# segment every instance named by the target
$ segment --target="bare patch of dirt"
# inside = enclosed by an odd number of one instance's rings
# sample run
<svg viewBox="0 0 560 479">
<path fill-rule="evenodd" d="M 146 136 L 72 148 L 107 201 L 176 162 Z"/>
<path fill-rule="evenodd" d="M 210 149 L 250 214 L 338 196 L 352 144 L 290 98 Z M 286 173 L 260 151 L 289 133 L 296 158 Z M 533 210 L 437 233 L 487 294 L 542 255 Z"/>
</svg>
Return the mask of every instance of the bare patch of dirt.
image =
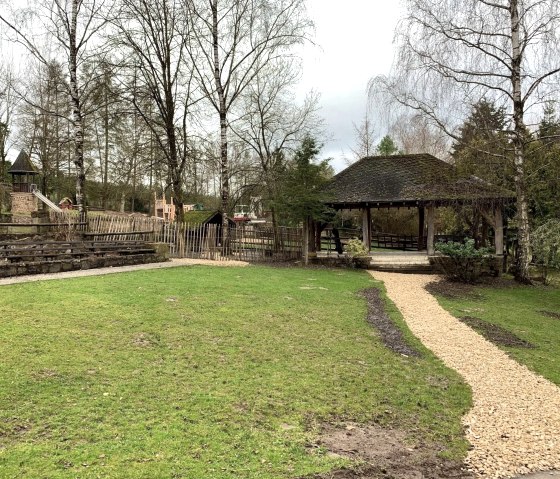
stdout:
<svg viewBox="0 0 560 479">
<path fill-rule="evenodd" d="M 463 283 L 446 279 L 443 279 L 438 281 L 434 281 L 427 284 L 425 288 L 429 293 L 435 296 L 439 296 L 450 299 L 464 299 L 480 300 L 485 297 L 475 290 L 476 285 Z M 490 286 L 497 289 L 513 288 L 519 285 L 513 280 L 501 277 L 483 277 L 477 285 L 482 286 Z"/>
<path fill-rule="evenodd" d="M 459 299 L 463 298 L 476 299 L 482 299 L 482 295 L 475 293 L 473 285 L 450 281 L 448 280 L 429 282 L 425 287 L 426 291 L 434 296 L 440 296 L 449 299 Z"/>
<path fill-rule="evenodd" d="M 400 329 L 388 315 L 385 309 L 385 305 L 381 297 L 378 289 L 373 288 L 362 291 L 362 295 L 366 298 L 368 311 L 367 318 L 368 323 L 378 331 L 381 339 L 385 346 L 397 353 L 408 356 L 421 357 L 421 353 L 407 343 Z"/>
<path fill-rule="evenodd" d="M 406 432 L 392 429 L 385 429 L 378 426 L 348 424 L 340 428 L 328 427 L 321 437 L 318 445 L 327 449 L 330 453 L 358 461 L 364 464 L 356 469 L 344 469 L 321 475 L 308 476 L 302 479 L 431 479 L 453 478 L 468 479 L 475 478 L 472 474 L 466 470 L 463 464 L 438 457 L 438 448 L 434 446 L 429 447 L 425 445 L 412 447 L 406 444 Z"/>
<path fill-rule="evenodd" d="M 31 426 L 28 422 L 23 422 L 18 418 L 9 418 L 3 422 L 0 426 L 0 450 L 2 447 L 2 439 L 6 439 L 8 440 L 20 437 L 27 433 L 31 430 Z"/>
<path fill-rule="evenodd" d="M 536 346 L 520 338 L 515 334 L 500 326 L 487 322 L 475 317 L 465 316 L 458 319 L 478 332 L 489 341 L 500 346 L 515 347 L 532 349 Z"/>
<path fill-rule="evenodd" d="M 537 311 L 542 315 L 553 319 L 559 319 L 560 321 L 560 313 L 543 310 L 539 310 L 541 311 Z"/>
<path fill-rule="evenodd" d="M 40 380 L 42 379 L 46 379 L 57 378 L 61 375 L 55 370 L 47 368 L 45 368 L 35 373 L 35 378 Z"/>
<path fill-rule="evenodd" d="M 132 340 L 132 344 L 137 347 L 146 348 L 156 346 L 159 342 L 159 338 L 151 334 L 144 332 L 135 334 Z"/>
</svg>

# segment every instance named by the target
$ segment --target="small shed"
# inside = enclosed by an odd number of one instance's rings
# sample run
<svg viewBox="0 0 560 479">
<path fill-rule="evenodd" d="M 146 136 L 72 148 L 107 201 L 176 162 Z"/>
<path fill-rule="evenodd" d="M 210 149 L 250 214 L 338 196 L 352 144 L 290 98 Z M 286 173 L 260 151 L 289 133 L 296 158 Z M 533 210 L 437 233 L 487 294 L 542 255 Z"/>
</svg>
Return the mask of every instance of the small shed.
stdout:
<svg viewBox="0 0 560 479">
<path fill-rule="evenodd" d="M 212 224 L 221 226 L 223 221 L 223 217 L 222 213 L 216 210 L 193 210 L 184 212 L 184 222 L 188 225 L 193 227 L 203 225 L 208 225 Z M 231 226 L 235 225 L 235 222 L 228 218 L 228 224 Z"/>
<path fill-rule="evenodd" d="M 8 171 L 12 178 L 13 193 L 32 193 L 32 188 L 31 186 L 34 182 L 34 177 L 40 173 L 31 161 L 27 153 L 23 150 L 21 150 L 14 163 Z"/>
<path fill-rule="evenodd" d="M 223 214 L 216 210 L 207 211 L 202 210 L 200 211 L 192 210 L 184 212 L 184 222 L 186 226 L 185 237 L 187 243 L 193 251 L 200 252 L 204 250 L 210 250 L 220 245 L 222 236 L 223 220 Z M 230 227 L 235 225 L 234 221 L 228 218 L 228 224 Z"/>
<path fill-rule="evenodd" d="M 348 209 L 360 209 L 362 213 L 362 224 L 364 244 L 369 248 L 371 241 L 371 208 L 390 208 L 413 207 L 418 209 L 418 245 L 426 248 L 430 255 L 434 253 L 435 213 L 436 208 L 446 206 L 475 204 L 483 210 L 495 232 L 495 240 L 496 254 L 500 255 L 504 253 L 503 230 L 503 206 L 514 198 L 514 193 L 492 185 L 474 176 L 462 177 L 453 165 L 428 154 L 402 155 L 367 157 L 360 160 L 338 174 L 324 188 L 326 204 L 337 210 Z"/>
</svg>

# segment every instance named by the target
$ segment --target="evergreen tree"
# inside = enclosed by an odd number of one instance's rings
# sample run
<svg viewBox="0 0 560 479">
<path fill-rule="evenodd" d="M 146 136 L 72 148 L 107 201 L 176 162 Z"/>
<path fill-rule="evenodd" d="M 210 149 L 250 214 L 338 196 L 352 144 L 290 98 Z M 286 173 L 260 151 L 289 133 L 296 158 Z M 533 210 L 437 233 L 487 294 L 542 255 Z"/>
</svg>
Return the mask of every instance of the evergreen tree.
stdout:
<svg viewBox="0 0 560 479">
<path fill-rule="evenodd" d="M 394 155 L 399 153 L 399 149 L 394 141 L 390 135 L 386 135 L 380 142 L 376 148 L 377 155 L 387 156 Z"/>
<path fill-rule="evenodd" d="M 542 118 L 537 132 L 538 140 L 530 144 L 527 153 L 528 186 L 528 197 L 533 220 L 537 224 L 541 224 L 548 219 L 560 217 L 560 205 L 558 201 L 560 194 L 560 121 L 553 103 L 548 103 L 545 107 Z"/>
<path fill-rule="evenodd" d="M 317 157 L 321 149 L 314 138 L 306 136 L 288 166 L 283 184 L 277 200 L 276 208 L 282 221 L 291 225 L 296 225 L 309 218 L 316 220 L 321 220 L 329 213 L 324 204 L 324 197 L 320 187 L 333 175 L 333 171 L 329 164 L 329 160 L 318 161 Z"/>
<path fill-rule="evenodd" d="M 547 102 L 543 113 L 543 117 L 539 125 L 538 134 L 538 139 L 547 144 L 556 143 L 560 142 L 560 122 L 557 115 L 556 109 L 553 102 Z"/>
<path fill-rule="evenodd" d="M 452 157 L 459 171 L 464 175 L 474 175 L 495 185 L 514 190 L 514 172 L 511 148 L 505 131 L 507 127 L 506 113 L 503 108 L 498 108 L 490 101 L 483 99 L 474 105 L 469 116 L 459 130 L 459 138 L 453 145 Z"/>
</svg>

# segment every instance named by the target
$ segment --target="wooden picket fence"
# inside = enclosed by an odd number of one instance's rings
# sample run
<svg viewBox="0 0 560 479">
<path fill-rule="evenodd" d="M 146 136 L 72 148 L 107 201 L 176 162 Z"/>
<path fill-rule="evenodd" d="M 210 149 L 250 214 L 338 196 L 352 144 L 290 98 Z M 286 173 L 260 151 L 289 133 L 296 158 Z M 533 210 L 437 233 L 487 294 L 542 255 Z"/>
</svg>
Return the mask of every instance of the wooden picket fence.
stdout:
<svg viewBox="0 0 560 479">
<path fill-rule="evenodd" d="M 87 228 L 79 233 L 87 239 L 113 241 L 133 241 L 140 240 L 165 243 L 169 246 L 170 256 L 174 258 L 186 258 L 218 260 L 222 261 L 237 260 L 254 262 L 287 261 L 297 261 L 303 258 L 303 230 L 299 228 L 278 227 L 276 233 L 272 227 L 261 225 L 236 225 L 228 227 L 226 234 L 222 235 L 222 225 L 209 224 L 201 225 L 171 223 L 157 218 L 111 215 L 96 215 L 89 218 Z M 52 213 L 51 221 L 58 221 L 63 229 L 77 220 L 75 213 Z"/>
</svg>

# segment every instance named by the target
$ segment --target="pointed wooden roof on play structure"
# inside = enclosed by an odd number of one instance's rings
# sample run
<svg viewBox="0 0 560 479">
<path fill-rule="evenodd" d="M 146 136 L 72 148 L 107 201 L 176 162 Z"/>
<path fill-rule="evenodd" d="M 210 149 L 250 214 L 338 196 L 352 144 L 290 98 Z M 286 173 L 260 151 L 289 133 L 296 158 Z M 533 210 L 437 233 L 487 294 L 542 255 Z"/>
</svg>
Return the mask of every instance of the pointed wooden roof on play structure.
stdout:
<svg viewBox="0 0 560 479">
<path fill-rule="evenodd" d="M 324 189 L 327 204 L 339 209 L 344 208 L 403 206 L 412 206 L 433 203 L 441 205 L 457 203 L 486 202 L 503 202 L 515 197 L 513 192 L 492 185 L 474 176 L 461 177 L 454 166 L 429 154 L 416 154 L 414 155 L 402 155 L 367 157 L 360 160 L 335 176 Z"/>
<path fill-rule="evenodd" d="M 21 150 L 13 165 L 11 167 L 8 172 L 10 174 L 39 174 L 35 166 L 34 166 L 26 152 L 23 150 Z"/>
</svg>

